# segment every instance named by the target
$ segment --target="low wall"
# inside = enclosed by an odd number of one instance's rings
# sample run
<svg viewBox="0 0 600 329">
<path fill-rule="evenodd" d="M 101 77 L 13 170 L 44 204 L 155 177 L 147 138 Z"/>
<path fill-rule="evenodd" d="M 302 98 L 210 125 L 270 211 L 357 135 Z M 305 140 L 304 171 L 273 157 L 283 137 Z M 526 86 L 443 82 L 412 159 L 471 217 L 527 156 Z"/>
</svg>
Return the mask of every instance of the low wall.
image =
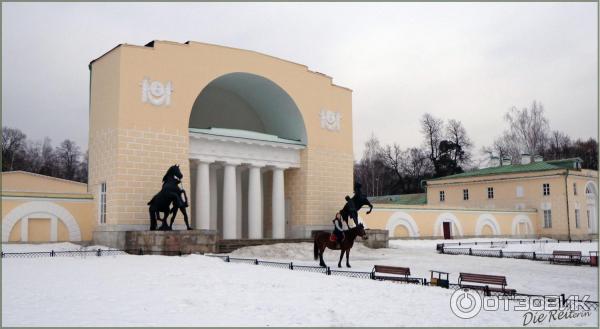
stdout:
<svg viewBox="0 0 600 329">
<path fill-rule="evenodd" d="M 363 244 L 367 247 L 375 249 L 380 248 L 389 248 L 389 230 L 373 229 L 367 229 L 366 231 L 368 238 L 367 240 L 363 240 Z"/>
<path fill-rule="evenodd" d="M 150 251 L 154 253 L 165 253 L 169 252 L 180 251 L 185 254 L 194 253 L 215 253 L 217 250 L 217 232 L 214 230 L 183 230 L 179 231 L 125 231 L 125 250 L 137 250 L 141 249 L 145 251 Z"/>
</svg>

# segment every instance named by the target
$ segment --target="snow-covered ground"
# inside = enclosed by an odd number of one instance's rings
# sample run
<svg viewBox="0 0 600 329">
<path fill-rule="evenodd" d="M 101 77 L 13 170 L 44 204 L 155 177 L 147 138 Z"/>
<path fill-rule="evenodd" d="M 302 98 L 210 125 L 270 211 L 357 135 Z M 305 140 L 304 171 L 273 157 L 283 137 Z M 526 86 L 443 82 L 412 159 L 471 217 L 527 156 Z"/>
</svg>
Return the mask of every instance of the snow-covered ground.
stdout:
<svg viewBox="0 0 600 329">
<path fill-rule="evenodd" d="M 24 259 L 6 258 L 2 260 L 2 326 L 230 326 L 519 326 L 523 324 L 523 311 L 482 311 L 473 319 L 463 320 L 453 315 L 449 307 L 452 290 L 439 288 L 359 279 L 225 262 L 219 259 L 197 255 L 180 257 L 123 255 L 95 257 L 64 257 Z M 451 272 L 451 281 L 455 281 L 459 271 L 507 275 L 510 287 L 530 293 L 550 294 L 554 293 L 593 294 L 591 299 L 597 300 L 597 269 L 585 266 L 560 266 L 522 260 L 487 258 L 436 254 L 434 241 L 393 241 L 391 249 L 370 249 L 358 244 L 351 252 L 351 263 L 355 270 L 370 271 L 374 264 L 410 266 L 413 276 L 428 277 L 430 268 Z M 233 252 L 232 256 L 277 260 L 314 265 L 312 243 L 298 243 L 244 248 Z M 597 326 L 598 311 L 592 311 L 591 316 L 542 323 L 542 325 L 571 326 L 578 325 Z M 41 247 L 28 245 L 3 245 L 3 251 L 27 251 Z M 339 253 L 328 250 L 324 257 L 333 269 Z M 74 250 L 71 246 L 61 244 L 64 249 Z M 60 246 L 53 244 L 50 249 L 58 250 Z"/>
</svg>

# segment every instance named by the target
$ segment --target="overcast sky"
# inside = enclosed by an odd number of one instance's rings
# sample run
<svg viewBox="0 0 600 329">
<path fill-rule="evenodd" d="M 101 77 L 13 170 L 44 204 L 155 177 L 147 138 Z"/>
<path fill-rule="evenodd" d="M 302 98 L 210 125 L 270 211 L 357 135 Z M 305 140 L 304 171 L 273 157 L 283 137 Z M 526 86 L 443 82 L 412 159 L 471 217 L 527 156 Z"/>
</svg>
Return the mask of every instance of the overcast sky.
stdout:
<svg viewBox="0 0 600 329">
<path fill-rule="evenodd" d="M 52 138 L 54 145 L 69 137 L 86 149 L 88 140 L 88 96 L 89 78 L 88 63 L 120 43 L 143 45 L 152 40 L 197 41 L 253 50 L 307 65 L 311 69 L 332 76 L 335 83 L 353 89 L 354 157 L 360 158 L 364 143 L 373 131 L 383 144 L 397 142 L 404 148 L 422 145 L 419 120 L 425 111 L 444 119 L 461 120 L 478 149 L 491 143 L 504 129 L 503 114 L 513 106 L 526 107 L 534 100 L 542 101 L 552 128 L 563 131 L 574 138 L 598 137 L 598 63 L 597 3 L 466 3 L 292 4 L 270 3 L 249 4 L 187 3 L 173 4 L 159 3 L 137 4 L 60 3 L 54 4 L 22 3 L 2 3 L 2 125 L 20 128 L 32 139 Z"/>
</svg>

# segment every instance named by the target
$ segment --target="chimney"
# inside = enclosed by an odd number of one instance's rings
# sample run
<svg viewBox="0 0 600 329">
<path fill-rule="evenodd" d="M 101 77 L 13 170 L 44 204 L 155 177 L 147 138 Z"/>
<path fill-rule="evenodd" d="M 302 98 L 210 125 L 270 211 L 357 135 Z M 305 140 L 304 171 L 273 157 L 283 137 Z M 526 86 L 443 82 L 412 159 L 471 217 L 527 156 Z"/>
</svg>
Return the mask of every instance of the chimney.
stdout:
<svg viewBox="0 0 600 329">
<path fill-rule="evenodd" d="M 501 165 L 499 158 L 495 156 L 490 156 L 488 167 L 497 167 Z"/>
<path fill-rule="evenodd" d="M 502 166 L 506 166 L 511 165 L 511 158 L 505 157 L 502 160 Z"/>
<path fill-rule="evenodd" d="M 523 165 L 531 163 L 531 158 L 529 154 L 527 153 L 522 153 L 521 156 L 521 164 Z"/>
<path fill-rule="evenodd" d="M 535 155 L 534 158 L 534 162 L 543 162 L 543 156 L 539 155 Z"/>
</svg>

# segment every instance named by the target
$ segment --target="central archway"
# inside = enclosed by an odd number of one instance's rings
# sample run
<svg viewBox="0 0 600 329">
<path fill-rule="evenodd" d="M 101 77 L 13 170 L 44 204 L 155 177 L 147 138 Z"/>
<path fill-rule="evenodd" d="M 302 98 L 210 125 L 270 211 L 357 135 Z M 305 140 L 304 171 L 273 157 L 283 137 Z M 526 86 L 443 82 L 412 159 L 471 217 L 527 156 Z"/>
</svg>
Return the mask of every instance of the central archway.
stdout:
<svg viewBox="0 0 600 329">
<path fill-rule="evenodd" d="M 276 136 L 280 138 L 299 142 L 303 145 L 307 145 L 307 136 L 303 118 L 296 104 L 286 91 L 269 79 L 253 74 L 240 72 L 223 75 L 209 83 L 201 92 L 194 103 L 189 120 L 189 127 L 202 129 L 219 128 L 243 130 Z"/>
<path fill-rule="evenodd" d="M 216 229 L 223 239 L 238 239 L 242 238 L 261 239 L 266 236 L 278 239 L 284 238 L 290 227 L 290 196 L 285 193 L 286 186 L 297 184 L 298 175 L 290 175 L 286 169 L 300 167 L 300 151 L 306 147 L 307 135 L 302 114 L 290 95 L 276 83 L 264 77 L 249 73 L 237 72 L 223 75 L 210 82 L 198 95 L 193 105 L 189 120 L 190 146 L 189 153 L 190 161 L 194 208 L 193 225 L 202 229 Z"/>
</svg>

